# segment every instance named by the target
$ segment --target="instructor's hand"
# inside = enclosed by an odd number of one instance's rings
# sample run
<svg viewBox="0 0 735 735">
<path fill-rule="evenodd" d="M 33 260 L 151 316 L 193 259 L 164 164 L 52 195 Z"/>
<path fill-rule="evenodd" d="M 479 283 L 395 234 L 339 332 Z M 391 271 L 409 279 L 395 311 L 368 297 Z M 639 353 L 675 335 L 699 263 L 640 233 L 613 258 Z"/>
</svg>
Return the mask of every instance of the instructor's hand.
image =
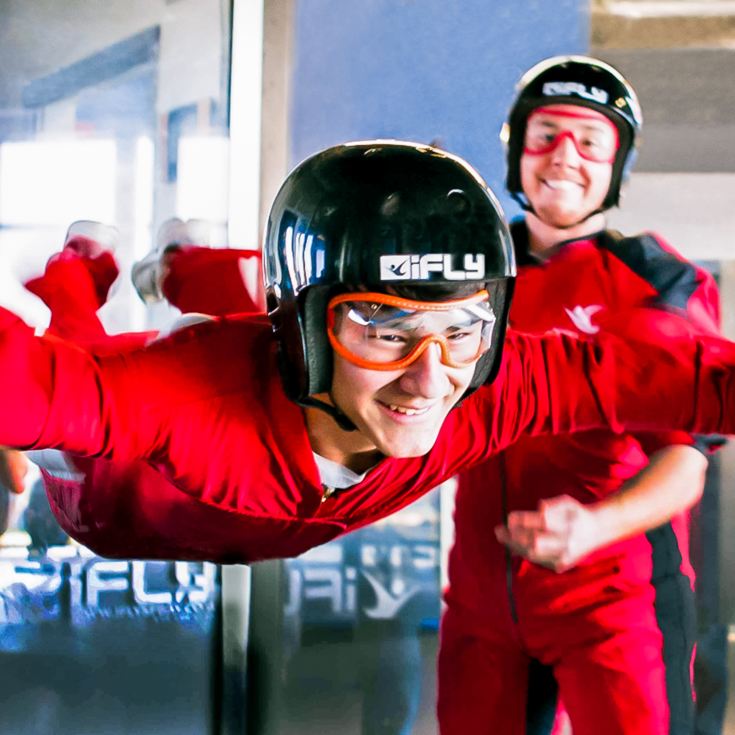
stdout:
<svg viewBox="0 0 735 735">
<path fill-rule="evenodd" d="M 597 520 L 594 512 L 571 497 L 564 495 L 540 501 L 537 511 L 513 511 L 508 515 L 507 526 L 497 526 L 495 530 L 496 538 L 513 552 L 533 562 L 561 573 L 571 568 L 600 545 Z"/>
</svg>

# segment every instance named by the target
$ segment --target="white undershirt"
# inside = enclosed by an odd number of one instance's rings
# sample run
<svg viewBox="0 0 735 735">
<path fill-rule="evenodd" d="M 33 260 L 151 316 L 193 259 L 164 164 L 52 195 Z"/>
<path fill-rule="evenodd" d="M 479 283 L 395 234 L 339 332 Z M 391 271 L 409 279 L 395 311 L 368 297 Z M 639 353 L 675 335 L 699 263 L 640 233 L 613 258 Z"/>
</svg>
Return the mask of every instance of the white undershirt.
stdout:
<svg viewBox="0 0 735 735">
<path fill-rule="evenodd" d="M 314 458 L 318 469 L 321 482 L 323 486 L 338 489 L 345 489 L 354 486 L 363 480 L 368 472 L 358 474 L 340 464 L 314 453 Z"/>
</svg>

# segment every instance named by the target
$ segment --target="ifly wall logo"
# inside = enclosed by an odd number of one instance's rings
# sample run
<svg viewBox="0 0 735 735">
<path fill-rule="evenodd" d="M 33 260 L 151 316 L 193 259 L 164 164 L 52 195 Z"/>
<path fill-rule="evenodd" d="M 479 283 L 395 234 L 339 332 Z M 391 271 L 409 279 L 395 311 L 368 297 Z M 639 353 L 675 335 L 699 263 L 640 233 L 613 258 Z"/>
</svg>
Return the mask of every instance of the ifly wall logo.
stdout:
<svg viewBox="0 0 735 735">
<path fill-rule="evenodd" d="M 606 104 L 609 98 L 608 93 L 604 90 L 594 87 L 589 87 L 577 82 L 560 81 L 556 82 L 548 82 L 543 85 L 542 92 L 545 96 L 577 96 L 601 104 Z"/>
<path fill-rule="evenodd" d="M 430 254 L 384 255 L 380 257 L 380 281 L 419 280 L 430 280 L 433 274 L 439 274 L 444 280 L 451 281 L 483 280 L 485 275 L 485 254 L 464 254 L 463 268 L 454 268 L 452 254 Z"/>
</svg>

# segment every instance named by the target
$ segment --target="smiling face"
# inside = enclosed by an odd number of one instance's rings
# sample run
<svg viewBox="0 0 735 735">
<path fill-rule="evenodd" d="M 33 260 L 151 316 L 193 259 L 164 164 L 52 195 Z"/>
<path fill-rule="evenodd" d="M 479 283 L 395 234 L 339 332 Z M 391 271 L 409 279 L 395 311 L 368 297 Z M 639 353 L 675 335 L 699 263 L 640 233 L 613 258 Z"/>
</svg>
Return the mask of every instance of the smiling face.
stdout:
<svg viewBox="0 0 735 735">
<path fill-rule="evenodd" d="M 523 151 L 520 161 L 521 182 L 524 193 L 537 217 L 546 224 L 556 228 L 566 228 L 578 223 L 600 208 L 610 187 L 614 157 L 618 141 L 616 128 L 604 115 L 588 108 L 576 105 L 560 104 L 538 109 L 532 112 L 527 120 Z"/>
<path fill-rule="evenodd" d="M 439 345 L 435 343 L 429 345 L 416 360 L 402 370 L 371 370 L 357 366 L 339 355 L 335 355 L 334 365 L 332 399 L 340 409 L 357 427 L 362 443 L 362 451 L 376 450 L 385 456 L 410 457 L 426 454 L 433 446 L 443 423 L 449 413 L 469 387 L 475 368 L 474 364 L 460 368 L 451 368 L 441 362 L 441 351 Z"/>
<path fill-rule="evenodd" d="M 422 455 L 430 450 L 448 413 L 469 387 L 478 360 L 492 345 L 496 318 L 488 292 L 484 289 L 461 297 L 437 301 L 419 301 L 385 293 L 365 292 L 346 293 L 333 297 L 328 307 L 328 332 L 334 352 L 334 368 L 331 398 L 358 429 L 367 451 L 371 448 L 386 456 L 405 457 Z"/>
</svg>

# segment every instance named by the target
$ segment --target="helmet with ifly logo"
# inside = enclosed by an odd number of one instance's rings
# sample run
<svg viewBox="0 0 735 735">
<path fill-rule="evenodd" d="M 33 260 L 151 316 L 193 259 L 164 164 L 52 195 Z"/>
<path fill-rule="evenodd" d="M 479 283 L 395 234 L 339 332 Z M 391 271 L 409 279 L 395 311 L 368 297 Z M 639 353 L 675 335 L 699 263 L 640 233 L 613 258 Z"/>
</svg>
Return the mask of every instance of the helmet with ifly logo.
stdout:
<svg viewBox="0 0 735 735">
<path fill-rule="evenodd" d="M 549 58 L 535 65 L 522 76 L 516 86 L 516 95 L 500 136 L 506 146 L 507 168 L 506 187 L 513 197 L 526 209 L 530 208 L 521 186 L 520 163 L 528 119 L 533 110 L 557 104 L 570 104 L 588 108 L 603 114 L 616 127 L 618 144 L 612 163 L 611 185 L 601 207 L 602 211 L 619 204 L 621 185 L 629 174 L 635 159 L 637 146 L 642 124 L 641 110 L 635 90 L 619 71 L 608 64 L 592 57 L 569 55 Z"/>
<path fill-rule="evenodd" d="M 499 364 L 515 269 L 510 234 L 499 203 L 479 174 L 460 158 L 430 146 L 401 141 L 378 140 L 343 144 L 323 150 L 302 162 L 287 177 L 275 199 L 269 215 L 263 253 L 267 309 L 279 346 L 282 377 L 288 396 L 301 404 L 326 406 L 312 397 L 331 391 L 335 319 L 329 319 L 330 310 L 344 308 L 336 297 L 354 293 L 353 302 L 371 301 L 370 314 L 376 316 L 375 303 L 381 304 L 381 329 L 386 323 L 383 317 L 386 313 L 436 311 L 443 313 L 422 319 L 420 331 L 446 325 L 458 315 L 492 313 L 492 318 L 481 318 L 483 335 L 492 320 L 494 334 L 486 349 L 478 350 L 470 391 L 494 377 Z M 365 366 L 380 369 L 381 358 L 392 368 L 408 355 L 364 354 L 354 341 L 344 346 L 354 361 L 365 360 Z M 364 329 L 377 322 L 366 320 L 361 304 L 343 305 L 353 317 L 350 325 Z M 450 365 L 460 351 L 451 334 L 441 352 Z M 486 313 L 466 299 L 486 290 Z M 455 303 L 432 310 L 432 304 Z"/>
</svg>

